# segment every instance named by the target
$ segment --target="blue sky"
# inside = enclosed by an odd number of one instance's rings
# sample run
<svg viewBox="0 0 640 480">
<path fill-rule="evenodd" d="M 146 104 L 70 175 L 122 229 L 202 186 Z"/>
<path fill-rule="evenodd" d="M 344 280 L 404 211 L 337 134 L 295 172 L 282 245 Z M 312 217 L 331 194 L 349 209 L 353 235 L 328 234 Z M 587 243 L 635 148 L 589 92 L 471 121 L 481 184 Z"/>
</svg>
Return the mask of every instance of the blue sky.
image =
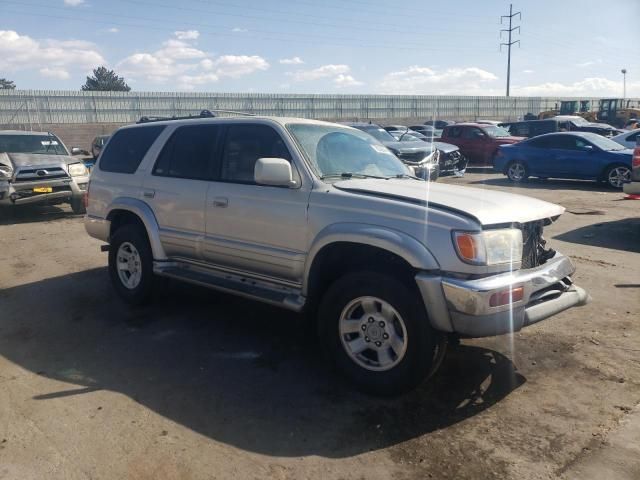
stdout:
<svg viewBox="0 0 640 480">
<path fill-rule="evenodd" d="M 506 50 L 499 51 L 500 16 L 508 12 L 509 2 L 498 0 L 417 1 L 393 2 L 378 0 L 180 0 L 0 0 L 0 77 L 12 78 L 20 89 L 78 89 L 91 69 L 103 63 L 123 76 L 134 90 L 155 91 L 208 91 L 241 92 L 439 94 L 503 95 L 506 75 Z M 622 96 L 622 68 L 627 68 L 627 96 L 640 97 L 640 0 L 531 0 L 514 3 L 514 11 L 522 11 L 521 33 L 513 36 L 522 42 L 512 50 L 512 95 Z"/>
</svg>

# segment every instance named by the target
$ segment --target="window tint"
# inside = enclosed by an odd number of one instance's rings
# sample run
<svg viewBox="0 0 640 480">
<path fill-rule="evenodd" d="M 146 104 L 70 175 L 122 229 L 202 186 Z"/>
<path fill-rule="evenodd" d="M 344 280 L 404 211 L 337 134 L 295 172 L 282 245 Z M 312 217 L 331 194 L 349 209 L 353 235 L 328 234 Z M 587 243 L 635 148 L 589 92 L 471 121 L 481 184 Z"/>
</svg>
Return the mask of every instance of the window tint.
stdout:
<svg viewBox="0 0 640 480">
<path fill-rule="evenodd" d="M 170 138 L 159 156 L 153 171 L 153 175 L 204 180 L 210 178 L 210 168 L 217 144 L 220 127 L 216 125 L 191 125 L 179 127 Z"/>
<path fill-rule="evenodd" d="M 460 127 L 452 127 L 447 129 L 447 136 L 453 138 L 458 138 L 461 136 L 463 129 Z"/>
<path fill-rule="evenodd" d="M 485 135 L 480 129 L 476 128 L 467 128 L 463 130 L 462 138 L 469 139 L 477 139 L 485 137 Z"/>
<path fill-rule="evenodd" d="M 130 174 L 135 172 L 146 153 L 150 147 L 165 127 L 159 125 L 134 128 L 129 128 L 118 131 L 109 142 L 107 147 L 101 154 L 99 166 L 100 170 L 118 173 L 126 173 Z"/>
<path fill-rule="evenodd" d="M 555 135 L 557 136 L 547 137 L 548 144 L 547 147 L 550 148 L 568 150 L 576 150 L 576 143 L 575 138 L 569 135 Z"/>
<path fill-rule="evenodd" d="M 281 158 L 291 161 L 291 155 L 279 134 L 271 127 L 264 125 L 229 125 L 227 133 L 222 161 L 220 178 L 224 181 L 254 183 L 254 172 L 255 164 L 259 158 L 266 158 L 270 157 Z"/>
</svg>

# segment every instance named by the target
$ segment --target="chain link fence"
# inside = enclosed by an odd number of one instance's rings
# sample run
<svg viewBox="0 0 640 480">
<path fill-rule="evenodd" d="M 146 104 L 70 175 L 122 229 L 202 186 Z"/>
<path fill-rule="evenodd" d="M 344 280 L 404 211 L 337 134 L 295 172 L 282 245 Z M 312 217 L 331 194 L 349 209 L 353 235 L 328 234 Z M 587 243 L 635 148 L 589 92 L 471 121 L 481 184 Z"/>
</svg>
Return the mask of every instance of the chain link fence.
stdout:
<svg viewBox="0 0 640 480">
<path fill-rule="evenodd" d="M 332 120 L 423 119 L 475 120 L 479 119 L 510 120 L 522 119 L 528 112 L 534 114 L 555 108 L 561 99 L 554 97 L 429 96 L 387 95 L 273 94 L 247 93 L 167 93 L 145 92 L 94 92 L 15 90 L 0 90 L 0 125 L 22 125 L 32 127 L 44 124 L 66 124 L 131 123 L 143 116 L 185 116 L 198 113 L 204 109 L 221 109 L 273 116 L 285 116 Z M 591 99 L 593 108 L 597 107 L 597 99 Z"/>
</svg>

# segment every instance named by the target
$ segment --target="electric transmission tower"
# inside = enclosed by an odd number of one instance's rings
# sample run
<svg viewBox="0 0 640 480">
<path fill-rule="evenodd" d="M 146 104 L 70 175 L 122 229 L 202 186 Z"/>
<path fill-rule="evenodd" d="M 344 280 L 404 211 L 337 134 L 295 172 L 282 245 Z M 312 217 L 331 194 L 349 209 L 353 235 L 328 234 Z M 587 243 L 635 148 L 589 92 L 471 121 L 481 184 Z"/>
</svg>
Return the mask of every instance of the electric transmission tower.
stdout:
<svg viewBox="0 0 640 480">
<path fill-rule="evenodd" d="M 507 18 L 509 19 L 509 29 L 500 29 L 500 39 L 502 39 L 503 32 L 508 32 L 508 43 L 500 43 L 500 51 L 502 46 L 507 46 L 508 50 L 507 76 L 506 91 L 507 98 L 510 94 L 510 80 L 511 58 L 511 46 L 517 43 L 520 45 L 520 40 L 512 41 L 512 34 L 516 29 L 520 34 L 520 26 L 516 26 L 514 27 L 512 23 L 515 16 L 518 16 L 521 21 L 521 12 L 514 13 L 512 7 L 512 3 L 510 5 L 509 15 L 501 16 L 500 20 L 502 25 L 504 19 Z"/>
</svg>

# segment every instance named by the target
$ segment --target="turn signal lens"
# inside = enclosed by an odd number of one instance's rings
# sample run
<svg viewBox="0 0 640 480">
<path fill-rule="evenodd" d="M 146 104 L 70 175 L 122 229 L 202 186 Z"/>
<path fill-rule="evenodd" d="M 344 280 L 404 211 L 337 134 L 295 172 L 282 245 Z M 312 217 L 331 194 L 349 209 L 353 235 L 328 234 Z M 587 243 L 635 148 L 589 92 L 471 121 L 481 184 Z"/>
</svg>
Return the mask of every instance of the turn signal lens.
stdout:
<svg viewBox="0 0 640 480">
<path fill-rule="evenodd" d="M 521 285 L 521 287 L 512 288 L 495 293 L 490 297 L 489 303 L 490 307 L 496 307 L 506 305 L 511 303 L 515 303 L 523 299 L 524 295 L 524 289 Z"/>
<path fill-rule="evenodd" d="M 459 254 L 467 261 L 478 261 L 478 246 L 476 243 L 476 239 L 473 235 L 466 233 L 460 232 L 456 234 L 455 238 Z"/>
</svg>

